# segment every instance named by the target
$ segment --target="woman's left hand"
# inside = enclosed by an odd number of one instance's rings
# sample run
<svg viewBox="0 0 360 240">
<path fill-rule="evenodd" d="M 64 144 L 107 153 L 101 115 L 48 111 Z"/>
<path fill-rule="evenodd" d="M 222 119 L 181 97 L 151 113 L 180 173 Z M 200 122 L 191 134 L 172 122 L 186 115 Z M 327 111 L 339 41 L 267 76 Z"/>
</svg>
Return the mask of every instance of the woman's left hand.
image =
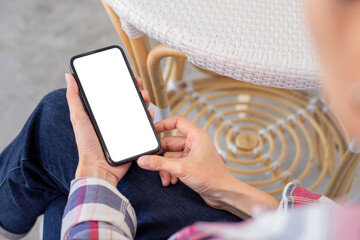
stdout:
<svg viewBox="0 0 360 240">
<path fill-rule="evenodd" d="M 66 94 L 70 112 L 70 119 L 73 127 L 79 154 L 79 161 L 75 176 L 75 178 L 86 177 L 96 177 L 101 178 L 109 182 L 115 187 L 128 170 L 131 164 L 129 163 L 119 166 L 112 166 L 107 162 L 98 138 L 89 117 L 85 111 L 79 95 L 79 89 L 73 75 L 68 73 L 65 76 L 67 84 L 67 92 Z M 148 92 L 144 90 L 140 92 L 148 108 L 150 102 Z M 140 88 L 141 82 L 141 78 L 135 78 Z M 153 110 L 148 111 L 153 119 L 154 114 Z"/>
<path fill-rule="evenodd" d="M 159 171 L 163 173 L 168 174 L 168 178 L 177 178 L 200 195 L 207 204 L 212 207 L 230 212 L 240 217 L 244 218 L 251 215 L 253 206 L 258 205 L 276 209 L 279 204 L 279 200 L 266 193 L 259 190 L 235 178 L 226 167 L 226 165 L 216 149 L 209 134 L 182 116 L 176 116 L 159 121 L 155 125 L 157 132 L 160 133 L 171 130 L 177 129 L 182 136 L 166 136 L 161 141 L 161 152 L 165 152 L 164 156 L 153 155 L 143 156 L 138 159 L 137 163 L 141 168 L 153 171 Z"/>
</svg>

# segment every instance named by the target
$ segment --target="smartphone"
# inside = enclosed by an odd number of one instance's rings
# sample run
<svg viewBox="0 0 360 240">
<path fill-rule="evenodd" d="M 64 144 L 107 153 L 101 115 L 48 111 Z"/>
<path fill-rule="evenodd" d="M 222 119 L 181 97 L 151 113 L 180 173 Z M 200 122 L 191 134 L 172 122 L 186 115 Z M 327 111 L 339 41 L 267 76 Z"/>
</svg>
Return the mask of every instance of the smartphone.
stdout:
<svg viewBox="0 0 360 240">
<path fill-rule="evenodd" d="M 74 56 L 70 60 L 69 65 L 79 87 L 80 95 L 100 142 L 106 158 L 111 165 L 120 165 L 138 159 L 141 155 L 155 154 L 160 150 L 161 144 L 133 74 L 122 48 L 118 46 L 111 46 L 104 48 Z"/>
</svg>

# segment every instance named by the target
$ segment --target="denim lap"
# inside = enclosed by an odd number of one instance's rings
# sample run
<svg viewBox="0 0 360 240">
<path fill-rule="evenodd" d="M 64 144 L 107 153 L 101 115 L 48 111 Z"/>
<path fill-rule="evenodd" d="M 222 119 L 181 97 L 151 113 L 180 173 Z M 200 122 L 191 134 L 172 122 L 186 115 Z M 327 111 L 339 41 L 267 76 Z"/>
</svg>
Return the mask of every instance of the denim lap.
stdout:
<svg viewBox="0 0 360 240">
<path fill-rule="evenodd" d="M 69 116 L 69 112 L 66 99 L 66 91 L 62 89 L 53 92 L 44 97 L 34 111 L 17 137 L 0 155 L 0 223 L 2 227 L 13 233 L 23 233 L 29 231 L 35 222 L 37 217 L 45 212 L 44 233 L 44 239 L 60 235 L 61 215 L 70 186 L 70 181 L 74 178 L 78 160 L 78 154 L 74 135 Z M 164 239 L 184 227 L 197 221 L 241 221 L 237 217 L 229 213 L 211 208 L 205 204 L 199 195 L 180 182 L 175 185 L 166 188 L 162 187 L 158 173 L 140 169 L 134 162 L 128 172 L 118 185 L 119 191 L 128 198 L 135 210 L 138 222 L 137 239 Z"/>
</svg>

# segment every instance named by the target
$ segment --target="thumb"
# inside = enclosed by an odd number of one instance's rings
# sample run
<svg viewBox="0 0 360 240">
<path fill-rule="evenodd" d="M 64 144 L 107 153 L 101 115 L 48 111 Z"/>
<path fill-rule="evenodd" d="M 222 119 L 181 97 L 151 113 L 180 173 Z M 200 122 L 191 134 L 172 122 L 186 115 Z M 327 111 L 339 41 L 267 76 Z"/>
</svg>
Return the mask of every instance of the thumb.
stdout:
<svg viewBox="0 0 360 240">
<path fill-rule="evenodd" d="M 65 76 L 67 84 L 67 88 L 66 95 L 68 103 L 70 114 L 70 119 L 72 123 L 76 123 L 80 118 L 88 118 L 88 116 L 84 109 L 79 93 L 79 90 L 76 82 L 73 75 L 66 73 Z"/>
<path fill-rule="evenodd" d="M 180 174 L 180 169 L 181 161 L 179 160 L 175 160 L 156 155 L 149 155 L 147 156 L 143 156 L 138 159 L 137 164 L 142 168 L 147 170 L 156 171 L 165 171 L 177 176 Z"/>
</svg>

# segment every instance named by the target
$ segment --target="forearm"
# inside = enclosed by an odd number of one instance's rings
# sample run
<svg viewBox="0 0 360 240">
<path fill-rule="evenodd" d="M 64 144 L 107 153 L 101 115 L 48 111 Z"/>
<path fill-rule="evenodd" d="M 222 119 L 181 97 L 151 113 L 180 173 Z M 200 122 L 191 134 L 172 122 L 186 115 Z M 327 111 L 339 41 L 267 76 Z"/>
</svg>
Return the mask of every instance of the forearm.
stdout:
<svg viewBox="0 0 360 240">
<path fill-rule="evenodd" d="M 270 209 L 276 210 L 280 204 L 280 200 L 272 196 L 241 181 L 232 176 L 223 179 L 224 181 L 223 187 L 217 191 L 219 206 L 222 209 L 232 213 L 242 218 L 247 218 L 252 215 L 252 211 L 253 207 L 258 206 Z"/>
</svg>

